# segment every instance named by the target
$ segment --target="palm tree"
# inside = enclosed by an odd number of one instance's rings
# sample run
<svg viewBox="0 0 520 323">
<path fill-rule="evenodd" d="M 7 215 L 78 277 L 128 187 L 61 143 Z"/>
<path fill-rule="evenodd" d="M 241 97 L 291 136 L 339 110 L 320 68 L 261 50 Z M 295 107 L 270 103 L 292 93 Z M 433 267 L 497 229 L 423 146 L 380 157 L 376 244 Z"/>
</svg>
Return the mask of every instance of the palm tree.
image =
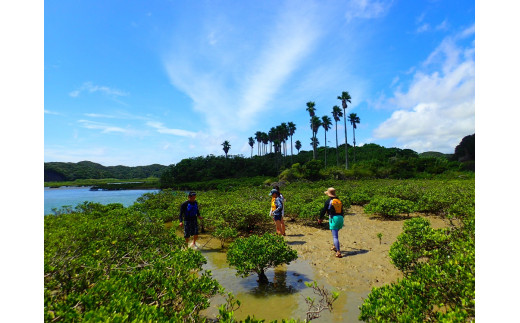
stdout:
<svg viewBox="0 0 520 323">
<path fill-rule="evenodd" d="M 299 155 L 299 150 L 301 149 L 302 145 L 300 140 L 296 140 L 295 143 L 295 147 L 297 150 Z"/>
<path fill-rule="evenodd" d="M 348 118 L 353 128 L 353 141 L 354 151 L 353 149 L 354 155 L 354 164 L 355 162 L 355 149 L 356 145 L 355 136 L 355 129 L 357 128 L 356 124 L 359 123 L 360 123 L 360 119 L 357 115 L 356 113 L 351 113 Z"/>
<path fill-rule="evenodd" d="M 266 155 L 267 153 L 267 145 L 269 142 L 269 135 L 267 134 L 268 133 L 262 132 L 262 142 L 264 145 L 264 149 Z"/>
<path fill-rule="evenodd" d="M 294 135 L 296 128 L 295 124 L 292 122 L 288 122 L 288 126 L 289 134 L 291 141 L 291 162 L 292 164 L 293 149 L 292 136 Z"/>
<path fill-rule="evenodd" d="M 322 117 L 322 125 L 324 129 L 325 133 L 325 169 L 327 165 L 327 143 L 326 134 L 328 130 L 329 130 L 332 123 L 331 118 L 326 115 Z"/>
<path fill-rule="evenodd" d="M 347 141 L 347 137 L 346 118 L 346 114 L 347 102 L 351 104 L 351 97 L 348 92 L 349 91 L 343 91 L 341 95 L 337 97 L 337 99 L 342 101 L 343 115 L 345 116 L 344 120 L 345 132 L 345 161 L 346 169 L 348 169 L 348 153 L 347 149 L 348 149 Z"/>
<path fill-rule="evenodd" d="M 258 144 L 258 148 L 257 146 L 258 151 L 258 155 L 261 155 L 261 149 L 260 151 L 261 146 L 260 144 L 262 140 L 262 133 L 261 131 L 257 131 L 255 134 L 255 138 Z"/>
<path fill-rule="evenodd" d="M 225 153 L 227 159 L 228 153 L 228 152 L 231 147 L 230 143 L 227 140 L 222 143 L 223 149 Z"/>
<path fill-rule="evenodd" d="M 313 143 L 317 143 L 318 141 L 316 137 L 318 131 L 321 126 L 321 121 L 317 116 L 313 116 L 310 121 L 310 126 L 312 130 L 313 134 L 312 144 Z M 316 159 L 316 150 L 317 146 L 315 145 L 313 145 L 313 159 Z"/>
<path fill-rule="evenodd" d="M 253 147 L 255 142 L 253 138 L 254 137 L 249 137 L 248 140 L 248 142 L 251 148 L 251 159 L 253 155 Z"/>
<path fill-rule="evenodd" d="M 336 142 L 336 156 L 337 166 L 339 166 L 339 162 L 338 145 L 337 125 L 337 123 L 343 115 L 343 114 L 339 106 L 335 105 L 336 106 L 333 106 L 332 114 L 335 121 Z"/>
<path fill-rule="evenodd" d="M 317 137 L 311 137 L 311 139 L 310 137 L 311 141 L 310 145 L 313 147 L 317 146 L 319 145 L 319 141 Z"/>
<path fill-rule="evenodd" d="M 315 115 L 315 102 L 311 101 L 310 101 L 306 103 L 307 107 L 306 111 L 308 111 L 311 118 Z"/>
</svg>

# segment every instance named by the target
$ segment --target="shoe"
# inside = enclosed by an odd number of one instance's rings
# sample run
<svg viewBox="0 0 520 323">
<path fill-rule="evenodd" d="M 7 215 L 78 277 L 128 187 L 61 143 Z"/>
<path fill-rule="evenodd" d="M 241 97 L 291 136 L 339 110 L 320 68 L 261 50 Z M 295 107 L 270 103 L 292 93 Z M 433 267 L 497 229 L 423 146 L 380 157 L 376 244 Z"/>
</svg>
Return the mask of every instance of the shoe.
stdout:
<svg viewBox="0 0 520 323">
<path fill-rule="evenodd" d="M 330 249 L 333 251 L 337 251 L 337 250 L 334 246 Z"/>
<path fill-rule="evenodd" d="M 338 258 L 342 258 L 343 257 L 342 254 L 336 254 L 335 256 Z"/>
<path fill-rule="evenodd" d="M 198 245 L 197 245 L 194 243 L 193 243 L 189 246 L 195 249 L 199 249 Z"/>
</svg>

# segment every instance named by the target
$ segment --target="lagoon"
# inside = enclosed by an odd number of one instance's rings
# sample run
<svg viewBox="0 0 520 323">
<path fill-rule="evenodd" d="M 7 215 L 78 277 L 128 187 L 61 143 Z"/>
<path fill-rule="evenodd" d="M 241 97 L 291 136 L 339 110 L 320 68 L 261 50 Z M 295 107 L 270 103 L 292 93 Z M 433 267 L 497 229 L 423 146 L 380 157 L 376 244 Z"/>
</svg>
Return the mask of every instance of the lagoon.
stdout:
<svg viewBox="0 0 520 323">
<path fill-rule="evenodd" d="M 86 201 L 104 204 L 115 203 L 122 203 L 125 207 L 132 205 L 137 199 L 137 198 L 146 193 L 155 193 L 160 191 L 157 189 L 132 190 L 94 191 L 90 191 L 90 187 L 66 187 L 54 188 L 44 187 L 44 215 L 53 214 L 55 213 L 51 210 L 55 208 L 59 209 L 63 206 L 70 206 L 73 208 L 77 205 Z"/>
</svg>

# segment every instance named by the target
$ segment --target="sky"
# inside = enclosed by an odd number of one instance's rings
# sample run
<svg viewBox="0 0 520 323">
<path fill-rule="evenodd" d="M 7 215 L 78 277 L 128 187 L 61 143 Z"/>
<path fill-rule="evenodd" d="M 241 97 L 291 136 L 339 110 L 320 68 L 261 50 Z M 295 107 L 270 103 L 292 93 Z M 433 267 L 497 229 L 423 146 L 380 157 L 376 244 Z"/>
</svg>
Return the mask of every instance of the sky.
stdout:
<svg viewBox="0 0 520 323">
<path fill-rule="evenodd" d="M 471 1 L 386 1 L 366 0 L 332 1 L 63 1 L 48 0 L 44 5 L 44 161 L 76 162 L 88 160 L 107 166 L 119 165 L 134 166 L 154 164 L 170 165 L 190 157 L 224 154 L 221 144 L 226 140 L 232 145 L 229 154 L 248 156 L 258 151 L 247 144 L 257 131 L 265 132 L 283 122 L 293 122 L 297 128 L 292 141 L 301 140 L 304 150 L 311 150 L 311 132 L 306 102 L 315 101 L 316 116 L 331 116 L 332 106 L 342 104 L 336 97 L 347 90 L 352 98 L 346 114 L 355 113 L 361 119 L 355 132 L 356 144 L 375 143 L 386 147 L 451 153 L 464 136 L 475 133 L 475 3 Z M 335 146 L 335 125 L 327 134 L 327 146 Z M 337 126 L 339 143 L 345 142 L 342 119 Z M 353 129 L 347 121 L 347 141 L 352 145 Z M 324 128 L 317 131 L 320 145 L 324 144 Z"/>
</svg>

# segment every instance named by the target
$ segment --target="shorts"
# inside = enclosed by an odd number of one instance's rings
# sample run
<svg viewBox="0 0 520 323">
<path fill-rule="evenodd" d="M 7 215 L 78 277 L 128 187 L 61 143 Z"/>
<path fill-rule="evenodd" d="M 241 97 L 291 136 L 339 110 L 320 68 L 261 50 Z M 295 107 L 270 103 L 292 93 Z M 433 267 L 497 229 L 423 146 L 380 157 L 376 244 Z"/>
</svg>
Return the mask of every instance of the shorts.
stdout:
<svg viewBox="0 0 520 323">
<path fill-rule="evenodd" d="M 185 220 L 183 224 L 184 226 L 184 238 L 188 238 L 191 236 L 197 235 L 199 234 L 198 227 L 198 223 L 196 219 L 194 220 Z"/>
<path fill-rule="evenodd" d="M 329 229 L 332 230 L 338 230 L 342 228 L 344 224 L 344 220 L 343 216 L 337 215 L 336 216 L 330 217 L 329 218 Z"/>
<path fill-rule="evenodd" d="M 281 221 L 283 216 L 281 214 L 279 215 L 273 215 L 273 219 L 276 221 Z"/>
</svg>

